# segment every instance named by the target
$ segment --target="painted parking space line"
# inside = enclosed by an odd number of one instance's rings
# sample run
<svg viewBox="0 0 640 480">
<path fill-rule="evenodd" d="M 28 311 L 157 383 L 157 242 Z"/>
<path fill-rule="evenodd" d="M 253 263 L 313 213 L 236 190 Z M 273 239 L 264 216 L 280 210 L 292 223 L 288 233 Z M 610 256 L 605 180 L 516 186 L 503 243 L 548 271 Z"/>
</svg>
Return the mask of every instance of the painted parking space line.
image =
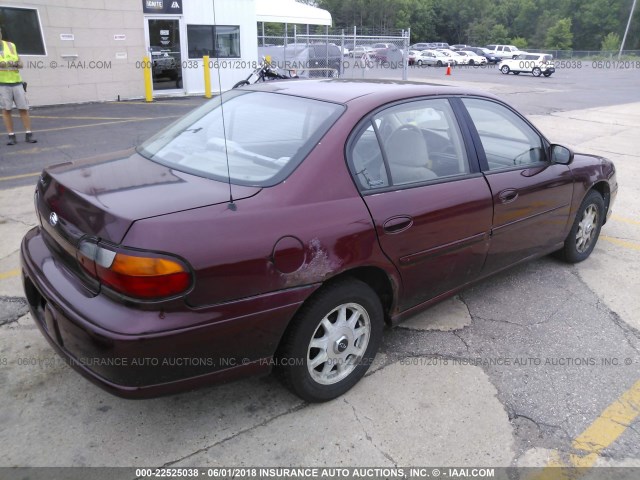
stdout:
<svg viewBox="0 0 640 480">
<path fill-rule="evenodd" d="M 57 151 L 57 150 L 73 148 L 76 146 L 72 144 L 67 144 L 65 145 L 61 145 L 53 147 L 35 147 L 19 150 L 8 152 L 4 154 L 5 156 L 24 155 L 33 155 L 43 153 L 50 151 Z"/>
<path fill-rule="evenodd" d="M 640 251 L 640 243 L 608 236 L 602 235 L 599 238 L 615 245 L 634 250 Z"/>
<path fill-rule="evenodd" d="M 23 174 L 4 177 L 0 177 L 0 182 L 9 181 L 13 180 L 26 178 L 39 176 L 42 172 L 36 172 L 34 173 L 29 173 Z"/>
<path fill-rule="evenodd" d="M 640 221 L 616 215 L 613 215 L 611 218 L 612 220 L 624 223 L 635 225 L 640 225 Z"/>
<path fill-rule="evenodd" d="M 162 101 L 158 102 L 156 101 L 152 102 L 138 101 L 140 102 L 132 101 L 125 102 L 107 102 L 108 104 L 113 105 L 154 105 L 177 106 L 199 106 L 207 102 L 199 103 L 180 103 L 166 102 Z"/>
<path fill-rule="evenodd" d="M 31 118 L 42 119 L 72 120 L 137 120 L 143 120 L 148 119 L 145 117 L 108 117 L 86 116 L 64 116 L 34 115 L 30 115 Z"/>
<path fill-rule="evenodd" d="M 573 450 L 580 453 L 572 453 L 566 458 L 562 458 L 558 452 L 554 452 L 543 470 L 529 478 L 529 480 L 537 480 L 576 479 L 588 472 L 585 470 L 594 466 L 603 451 L 614 443 L 640 415 L 640 380 L 634 384 L 616 400 L 609 405 L 572 443 Z M 581 472 L 575 469 L 585 469 Z"/>
<path fill-rule="evenodd" d="M 0 280 L 3 280 L 15 277 L 19 275 L 20 275 L 21 271 L 20 267 L 15 269 L 4 272 L 0 272 Z"/>
<path fill-rule="evenodd" d="M 135 122 L 155 120 L 166 119 L 179 118 L 181 115 L 171 115 L 169 116 L 151 117 L 147 117 L 105 122 L 86 124 L 71 126 L 60 127 L 45 129 L 39 129 L 38 132 L 47 132 L 67 130 L 73 129 L 84 128 L 88 128 L 100 126 Z"/>
</svg>

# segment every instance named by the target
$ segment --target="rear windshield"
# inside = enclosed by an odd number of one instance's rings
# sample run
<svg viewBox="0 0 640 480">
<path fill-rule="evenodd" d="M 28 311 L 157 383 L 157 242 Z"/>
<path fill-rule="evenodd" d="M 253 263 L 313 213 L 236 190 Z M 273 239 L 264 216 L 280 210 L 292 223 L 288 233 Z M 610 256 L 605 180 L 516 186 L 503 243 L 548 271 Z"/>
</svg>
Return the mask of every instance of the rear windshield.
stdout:
<svg viewBox="0 0 640 480">
<path fill-rule="evenodd" d="M 144 157 L 175 169 L 196 175 L 241 185 L 262 186 L 272 186 L 286 178 L 308 154 L 344 110 L 343 105 L 273 93 L 232 90 L 208 102 L 157 134 L 139 147 L 138 152 Z"/>
</svg>

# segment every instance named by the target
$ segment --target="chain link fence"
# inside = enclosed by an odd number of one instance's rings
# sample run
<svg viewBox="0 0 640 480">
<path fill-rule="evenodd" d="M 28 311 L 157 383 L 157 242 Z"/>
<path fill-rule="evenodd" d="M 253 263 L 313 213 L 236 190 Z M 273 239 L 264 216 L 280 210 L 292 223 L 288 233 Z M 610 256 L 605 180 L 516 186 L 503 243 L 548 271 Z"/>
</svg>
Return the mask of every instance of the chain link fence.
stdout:
<svg viewBox="0 0 640 480">
<path fill-rule="evenodd" d="M 285 70 L 295 70 L 300 77 L 330 77 L 407 80 L 408 75 L 408 60 L 410 31 L 406 30 L 381 34 L 370 31 L 346 30 L 325 30 L 324 34 L 301 32 L 294 26 L 292 33 L 286 29 L 284 35 L 258 35 L 258 48 L 260 56 L 270 57 L 272 63 Z"/>
<path fill-rule="evenodd" d="M 622 50 L 621 56 L 619 51 L 607 51 L 593 50 L 589 51 L 571 50 L 555 50 L 535 49 L 523 48 L 524 51 L 532 53 L 544 53 L 553 55 L 554 59 L 561 60 L 570 60 L 574 59 L 587 60 L 618 60 L 619 55 L 621 60 L 640 60 L 640 50 Z"/>
</svg>

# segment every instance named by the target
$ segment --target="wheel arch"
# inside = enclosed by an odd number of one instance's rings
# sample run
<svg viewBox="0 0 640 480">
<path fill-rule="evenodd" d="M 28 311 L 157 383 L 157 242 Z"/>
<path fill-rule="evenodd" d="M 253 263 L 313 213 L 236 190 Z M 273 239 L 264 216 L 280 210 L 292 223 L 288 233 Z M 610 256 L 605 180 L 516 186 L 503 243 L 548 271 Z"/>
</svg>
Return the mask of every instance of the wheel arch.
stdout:
<svg viewBox="0 0 640 480">
<path fill-rule="evenodd" d="M 609 184 L 604 180 L 596 182 L 585 194 L 585 198 L 589 193 L 591 191 L 596 191 L 603 197 L 605 210 L 604 213 L 603 225 L 606 223 L 608 215 L 610 204 L 610 199 L 611 193 Z"/>
</svg>

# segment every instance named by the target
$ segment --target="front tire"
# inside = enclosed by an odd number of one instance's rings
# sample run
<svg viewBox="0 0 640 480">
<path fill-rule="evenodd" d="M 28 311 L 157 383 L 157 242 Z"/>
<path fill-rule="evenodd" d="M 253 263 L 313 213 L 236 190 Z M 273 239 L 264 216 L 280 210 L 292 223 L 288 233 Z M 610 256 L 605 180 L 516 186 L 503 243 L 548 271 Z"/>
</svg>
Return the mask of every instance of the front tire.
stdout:
<svg viewBox="0 0 640 480">
<path fill-rule="evenodd" d="M 589 257 L 595 246 L 604 220 L 605 211 L 603 197 L 596 191 L 592 190 L 587 195 L 579 208 L 572 227 L 564 243 L 563 249 L 558 252 L 561 258 L 570 263 L 577 263 L 582 261 Z"/>
<path fill-rule="evenodd" d="M 285 334 L 277 353 L 278 372 L 285 385 L 302 399 L 311 402 L 321 402 L 330 400 L 347 392 L 362 378 L 373 361 L 381 340 L 383 324 L 383 309 L 377 294 L 365 283 L 353 278 L 327 285 L 313 295 L 299 311 Z"/>
<path fill-rule="evenodd" d="M 510 68 L 506 65 L 504 65 L 500 70 L 502 73 L 506 75 L 509 74 L 510 70 Z"/>
<path fill-rule="evenodd" d="M 542 74 L 546 77 L 549 77 L 553 74 L 550 72 L 545 72 Z"/>
<path fill-rule="evenodd" d="M 533 77 L 539 77 L 542 73 L 541 69 L 537 67 L 532 70 Z"/>
</svg>

